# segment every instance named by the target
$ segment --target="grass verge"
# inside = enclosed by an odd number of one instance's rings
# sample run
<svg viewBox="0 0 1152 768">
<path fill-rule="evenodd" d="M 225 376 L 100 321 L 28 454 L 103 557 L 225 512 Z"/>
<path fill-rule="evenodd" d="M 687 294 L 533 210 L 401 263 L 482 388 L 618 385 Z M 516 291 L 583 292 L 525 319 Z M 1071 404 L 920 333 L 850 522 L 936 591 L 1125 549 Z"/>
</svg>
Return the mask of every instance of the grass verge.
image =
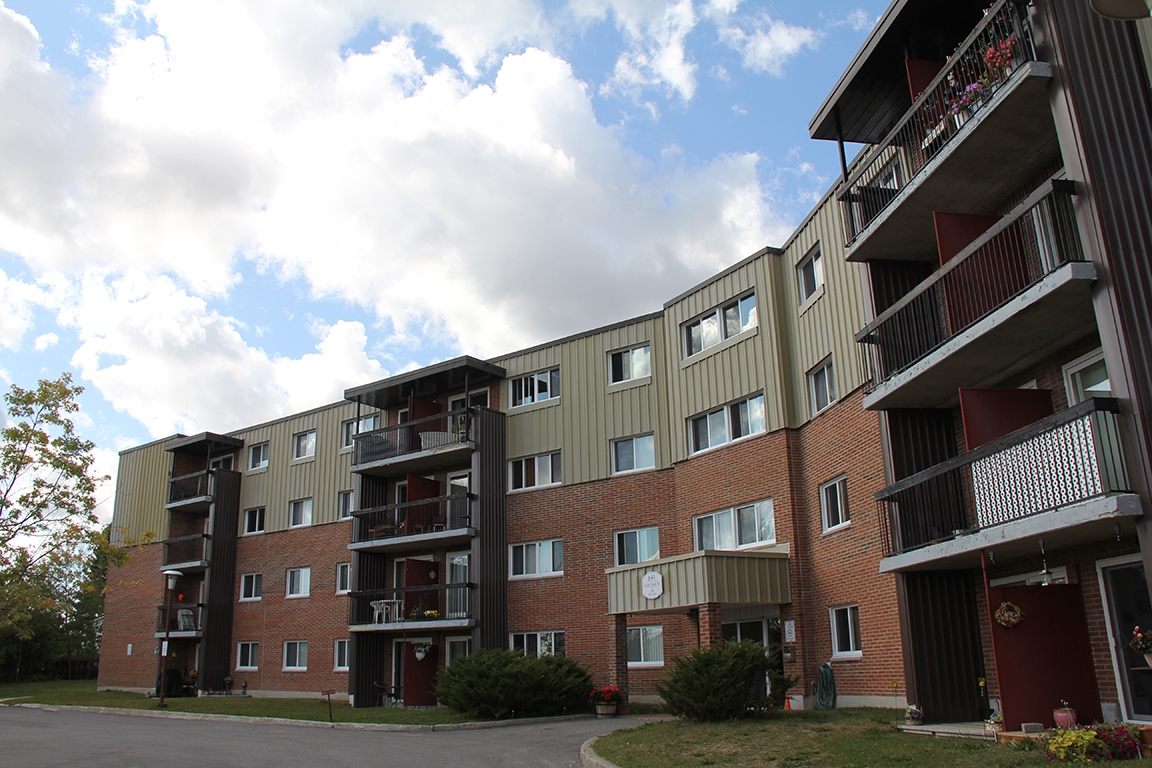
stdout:
<svg viewBox="0 0 1152 768">
<path fill-rule="evenodd" d="M 968 768 L 1019 768 L 1049 764 L 1043 752 L 973 740 L 905 734 L 895 728 L 903 719 L 903 711 L 876 709 L 848 709 L 825 712 L 807 711 L 774 712 L 770 717 L 737 722 L 703 724 L 680 721 L 661 722 L 613 732 L 597 740 L 596 753 L 624 768 L 694 768 L 698 766 L 762 766 L 776 768 L 879 768 L 887 766 L 922 766 Z"/>
</svg>

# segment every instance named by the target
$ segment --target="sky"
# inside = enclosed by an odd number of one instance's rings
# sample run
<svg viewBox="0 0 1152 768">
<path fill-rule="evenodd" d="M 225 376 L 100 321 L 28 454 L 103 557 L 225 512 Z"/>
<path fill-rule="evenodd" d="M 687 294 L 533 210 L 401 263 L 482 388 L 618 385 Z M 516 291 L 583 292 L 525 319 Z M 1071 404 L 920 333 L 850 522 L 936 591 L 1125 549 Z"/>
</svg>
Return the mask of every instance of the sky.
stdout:
<svg viewBox="0 0 1152 768">
<path fill-rule="evenodd" d="M 343 0 L 0 0 L 0 385 L 29 387 L 67 371 L 84 387 L 77 429 L 96 444 L 98 471 L 114 476 L 117 451 L 174 433 L 225 432 L 338 400 L 346 388 L 463 354 L 486 358 L 659 309 L 663 302 L 762 247 L 781 244 L 840 174 L 836 145 L 807 138 L 808 123 L 885 8 L 879 0 L 675 0 Z M 112 482 L 101 489 L 101 518 L 110 519 Z"/>
</svg>

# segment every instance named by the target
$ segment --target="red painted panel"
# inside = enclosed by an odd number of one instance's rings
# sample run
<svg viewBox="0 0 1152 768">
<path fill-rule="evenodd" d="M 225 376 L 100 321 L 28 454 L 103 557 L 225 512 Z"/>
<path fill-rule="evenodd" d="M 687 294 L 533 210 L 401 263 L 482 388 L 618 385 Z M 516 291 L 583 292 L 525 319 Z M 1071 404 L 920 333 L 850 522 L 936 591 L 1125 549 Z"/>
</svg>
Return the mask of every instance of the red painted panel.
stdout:
<svg viewBox="0 0 1152 768">
<path fill-rule="evenodd" d="M 405 707 L 422 706 L 437 706 L 435 691 L 435 678 L 438 666 L 438 646 L 431 645 L 424 659 L 420 660 L 416 658 L 414 644 L 410 642 L 404 644 L 403 677 L 403 697 Z"/>
<path fill-rule="evenodd" d="M 439 583 L 439 563 L 431 560 L 409 558 L 404 561 L 404 587 L 418 587 L 428 585 L 434 585 Z M 410 618 L 421 620 L 425 618 L 421 612 L 429 610 L 442 611 L 439 600 L 440 590 L 405 592 L 405 614 Z"/>
<path fill-rule="evenodd" d="M 1102 715 L 1085 614 L 1079 584 L 1065 585 L 1006 587 L 992 587 L 989 611 L 993 612 L 1005 601 L 1013 603 L 1024 612 L 1023 620 L 1010 630 L 989 617 L 995 649 L 1002 711 L 1006 731 L 1019 730 L 1021 722 L 1041 722 L 1047 727 L 1054 727 L 1052 711 L 1062 706 L 1062 699 L 1075 709 L 1080 724 L 1102 720 Z"/>
<path fill-rule="evenodd" d="M 911 97 L 913 101 L 925 90 L 944 65 L 944 62 L 922 60 L 906 59 L 905 62 Z"/>
<path fill-rule="evenodd" d="M 950 213 L 937 211 L 933 213 L 940 262 L 941 266 L 946 263 L 978 237 L 999 221 L 1000 217 L 987 215 Z"/>
<path fill-rule="evenodd" d="M 959 388 L 959 395 L 967 450 L 971 450 L 1053 414 L 1051 390 Z"/>
<path fill-rule="evenodd" d="M 416 398 L 412 398 L 410 408 L 410 420 L 413 421 L 423 418 L 437 415 L 441 412 L 441 408 L 439 404 L 433 401 Z"/>
<path fill-rule="evenodd" d="M 405 520 L 403 524 L 406 534 L 424 533 L 433 530 L 433 523 L 439 512 L 439 504 L 433 503 L 425 505 L 414 505 L 405 509 Z M 435 498 L 441 495 L 441 486 L 438 481 L 420 476 L 408 475 L 406 479 L 408 491 L 407 498 L 409 502 Z"/>
<path fill-rule="evenodd" d="M 1036 254 L 1035 231 L 1027 217 L 1009 225 L 979 249 L 971 254 L 942 281 L 949 333 L 957 333 L 993 311 L 1025 288 L 1030 283 L 1029 254 Z M 947 263 L 1000 219 L 994 216 L 934 212 L 938 251 L 941 265 Z"/>
</svg>

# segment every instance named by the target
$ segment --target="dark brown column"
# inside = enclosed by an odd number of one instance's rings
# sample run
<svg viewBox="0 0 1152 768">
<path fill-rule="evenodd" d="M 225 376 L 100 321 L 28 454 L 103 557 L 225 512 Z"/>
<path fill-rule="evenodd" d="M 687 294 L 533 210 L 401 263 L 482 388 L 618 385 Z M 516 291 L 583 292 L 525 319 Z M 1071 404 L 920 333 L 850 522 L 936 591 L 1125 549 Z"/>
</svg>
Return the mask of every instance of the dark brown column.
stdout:
<svg viewBox="0 0 1152 768">
<path fill-rule="evenodd" d="M 613 641 L 611 647 L 609 662 L 609 682 L 620 687 L 622 701 L 617 709 L 618 715 L 625 715 L 629 713 L 627 634 L 627 614 L 616 614 L 612 616 L 613 621 L 612 628 Z"/>
</svg>

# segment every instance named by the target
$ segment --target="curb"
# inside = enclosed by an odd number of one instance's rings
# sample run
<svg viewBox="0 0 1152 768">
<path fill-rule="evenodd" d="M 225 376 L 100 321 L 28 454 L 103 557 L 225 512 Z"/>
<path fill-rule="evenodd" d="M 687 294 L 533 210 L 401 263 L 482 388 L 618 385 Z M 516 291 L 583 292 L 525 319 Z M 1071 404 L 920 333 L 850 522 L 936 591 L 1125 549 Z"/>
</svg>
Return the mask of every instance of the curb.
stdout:
<svg viewBox="0 0 1152 768">
<path fill-rule="evenodd" d="M 185 720 L 215 721 L 320 728 L 361 731 L 402 732 L 443 732 L 477 730 L 583 719 L 594 717 L 593 715 L 579 715 L 530 718 L 485 722 L 472 722 L 428 725 L 412 724 L 336 723 L 282 718 L 184 712 L 166 712 L 125 708 L 77 706 L 71 705 L 48 705 L 31 703 L 9 705 L 9 706 L 53 712 L 62 711 L 72 711 L 105 714 Z"/>
<path fill-rule="evenodd" d="M 592 737 L 583 743 L 580 752 L 580 758 L 581 762 L 585 768 L 620 768 L 613 763 L 599 756 L 594 749 L 594 745 L 598 740 L 599 737 Z"/>
</svg>

